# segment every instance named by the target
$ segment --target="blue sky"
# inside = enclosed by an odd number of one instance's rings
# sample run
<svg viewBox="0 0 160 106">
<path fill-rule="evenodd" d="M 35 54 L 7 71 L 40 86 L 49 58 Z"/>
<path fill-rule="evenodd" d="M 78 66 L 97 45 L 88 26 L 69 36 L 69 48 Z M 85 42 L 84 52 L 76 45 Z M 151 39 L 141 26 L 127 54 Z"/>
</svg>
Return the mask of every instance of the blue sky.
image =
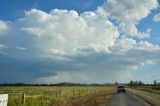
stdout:
<svg viewBox="0 0 160 106">
<path fill-rule="evenodd" d="M 99 0 L 43 0 L 18 0 L 14 1 L 2 0 L 0 2 L 0 73 L 0 83 L 7 82 L 41 83 L 75 82 L 76 83 L 91 83 L 122 82 L 128 82 L 131 80 L 141 80 L 147 83 L 151 83 L 155 80 L 160 81 L 160 71 L 158 70 L 160 65 L 160 29 L 160 15 L 159 0 L 152 0 L 148 1 L 144 0 Z"/>
<path fill-rule="evenodd" d="M 151 34 L 152 35 L 150 39 L 147 39 L 150 41 L 154 43 L 158 43 L 159 45 L 160 42 L 155 39 L 158 38 L 160 34 L 160 29 L 159 31 L 160 24 L 156 22 L 153 21 L 153 16 L 154 18 L 155 14 L 158 14 L 160 10 L 160 8 L 157 9 L 152 11 L 152 13 L 150 15 L 143 19 L 139 22 L 138 26 L 137 26 L 140 31 L 144 31 L 148 28 L 151 28 L 152 29 Z"/>
<path fill-rule="evenodd" d="M 0 13 L 4 15 L 1 15 L 0 18 L 6 20 L 14 20 L 16 19 L 24 16 L 24 11 L 31 10 L 29 9 L 35 8 L 48 12 L 53 9 L 60 9 L 75 10 L 80 13 L 86 11 L 92 11 L 97 9 L 97 6 L 99 6 L 105 1 L 103 0 L 75 0 L 57 0 L 46 0 L 48 1 L 40 0 L 19 0 L 13 1 L 5 0 L 1 0 L 0 6 L 1 8 Z"/>
</svg>

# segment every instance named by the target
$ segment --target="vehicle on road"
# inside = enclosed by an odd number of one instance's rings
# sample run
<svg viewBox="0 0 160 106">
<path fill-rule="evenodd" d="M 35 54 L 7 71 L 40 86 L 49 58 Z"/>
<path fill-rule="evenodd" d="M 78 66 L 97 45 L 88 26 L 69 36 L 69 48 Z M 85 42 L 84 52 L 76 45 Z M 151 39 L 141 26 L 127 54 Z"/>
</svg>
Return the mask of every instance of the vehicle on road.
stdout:
<svg viewBox="0 0 160 106">
<path fill-rule="evenodd" d="M 118 86 L 117 87 L 117 93 L 123 92 L 121 93 L 126 93 L 126 89 L 124 85 L 120 85 Z"/>
</svg>

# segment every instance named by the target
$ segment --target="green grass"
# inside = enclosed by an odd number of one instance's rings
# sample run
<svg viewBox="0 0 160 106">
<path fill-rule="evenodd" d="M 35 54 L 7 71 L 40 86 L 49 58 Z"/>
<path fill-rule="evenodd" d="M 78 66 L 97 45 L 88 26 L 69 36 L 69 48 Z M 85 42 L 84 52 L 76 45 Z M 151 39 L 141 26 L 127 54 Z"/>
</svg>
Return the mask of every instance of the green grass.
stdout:
<svg viewBox="0 0 160 106">
<path fill-rule="evenodd" d="M 64 86 L 66 87 L 53 87 L 49 86 L 51 87 L 0 87 L 0 94 L 9 94 L 8 106 L 48 106 L 52 104 L 60 104 L 65 102 L 73 98 L 83 96 L 89 95 L 100 91 L 109 91 L 113 90 L 113 87 L 88 87 L 90 86 L 86 87 L 81 86 L 77 87 L 76 86 L 70 87 Z M 23 96 L 25 93 L 25 105 L 23 101 Z"/>
<path fill-rule="evenodd" d="M 160 94 L 160 86 L 155 86 L 157 87 L 151 86 L 148 86 L 144 87 L 140 87 L 136 89 L 141 90 L 153 93 L 158 94 Z"/>
</svg>

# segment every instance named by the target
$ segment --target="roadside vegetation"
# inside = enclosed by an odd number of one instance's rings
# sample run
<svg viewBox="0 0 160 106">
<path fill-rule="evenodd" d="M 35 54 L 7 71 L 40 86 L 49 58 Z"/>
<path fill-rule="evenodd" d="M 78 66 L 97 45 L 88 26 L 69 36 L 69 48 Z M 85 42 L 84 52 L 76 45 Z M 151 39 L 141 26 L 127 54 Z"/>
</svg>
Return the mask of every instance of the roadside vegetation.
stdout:
<svg viewBox="0 0 160 106">
<path fill-rule="evenodd" d="M 160 86 L 155 86 L 157 87 L 151 86 L 142 86 L 144 87 L 140 87 L 136 89 L 141 90 L 153 93 L 158 94 L 160 94 Z"/>
<path fill-rule="evenodd" d="M 133 88 L 144 91 L 151 92 L 151 93 L 160 94 L 160 82 L 158 82 L 155 80 L 154 79 L 153 84 L 145 84 L 141 81 L 130 81 L 130 83 L 128 85 Z"/>
<path fill-rule="evenodd" d="M 83 101 L 85 101 L 82 103 L 88 103 L 88 101 L 93 100 L 95 99 L 93 98 L 101 98 L 100 101 L 106 102 L 106 100 L 111 98 L 111 97 L 115 91 L 115 87 L 111 86 L 1 86 L 0 89 L 0 94 L 9 94 L 8 106 L 63 106 L 63 104 L 72 106 L 71 105 L 71 104 L 74 105 L 78 106 L 78 104 Z M 92 101 L 92 103 L 99 103 L 96 101 Z M 77 102 L 77 105 L 76 104 Z"/>
<path fill-rule="evenodd" d="M 159 102 L 160 98 L 160 82 L 157 82 L 155 79 L 152 84 L 145 84 L 141 81 L 130 81 L 129 85 L 128 83 L 129 89 L 128 87 L 129 92 L 134 94 L 134 95 L 138 96 L 153 106 L 160 106 L 160 100 Z"/>
</svg>

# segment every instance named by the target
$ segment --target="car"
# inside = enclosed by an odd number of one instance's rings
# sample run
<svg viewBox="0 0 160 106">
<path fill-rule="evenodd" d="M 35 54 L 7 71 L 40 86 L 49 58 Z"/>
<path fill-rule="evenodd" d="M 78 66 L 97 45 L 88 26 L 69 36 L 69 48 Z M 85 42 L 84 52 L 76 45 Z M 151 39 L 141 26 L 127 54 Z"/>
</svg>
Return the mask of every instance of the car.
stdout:
<svg viewBox="0 0 160 106">
<path fill-rule="evenodd" d="M 117 93 L 123 92 L 121 93 L 126 93 L 126 89 L 124 85 L 120 85 L 118 86 L 117 87 Z"/>
</svg>

